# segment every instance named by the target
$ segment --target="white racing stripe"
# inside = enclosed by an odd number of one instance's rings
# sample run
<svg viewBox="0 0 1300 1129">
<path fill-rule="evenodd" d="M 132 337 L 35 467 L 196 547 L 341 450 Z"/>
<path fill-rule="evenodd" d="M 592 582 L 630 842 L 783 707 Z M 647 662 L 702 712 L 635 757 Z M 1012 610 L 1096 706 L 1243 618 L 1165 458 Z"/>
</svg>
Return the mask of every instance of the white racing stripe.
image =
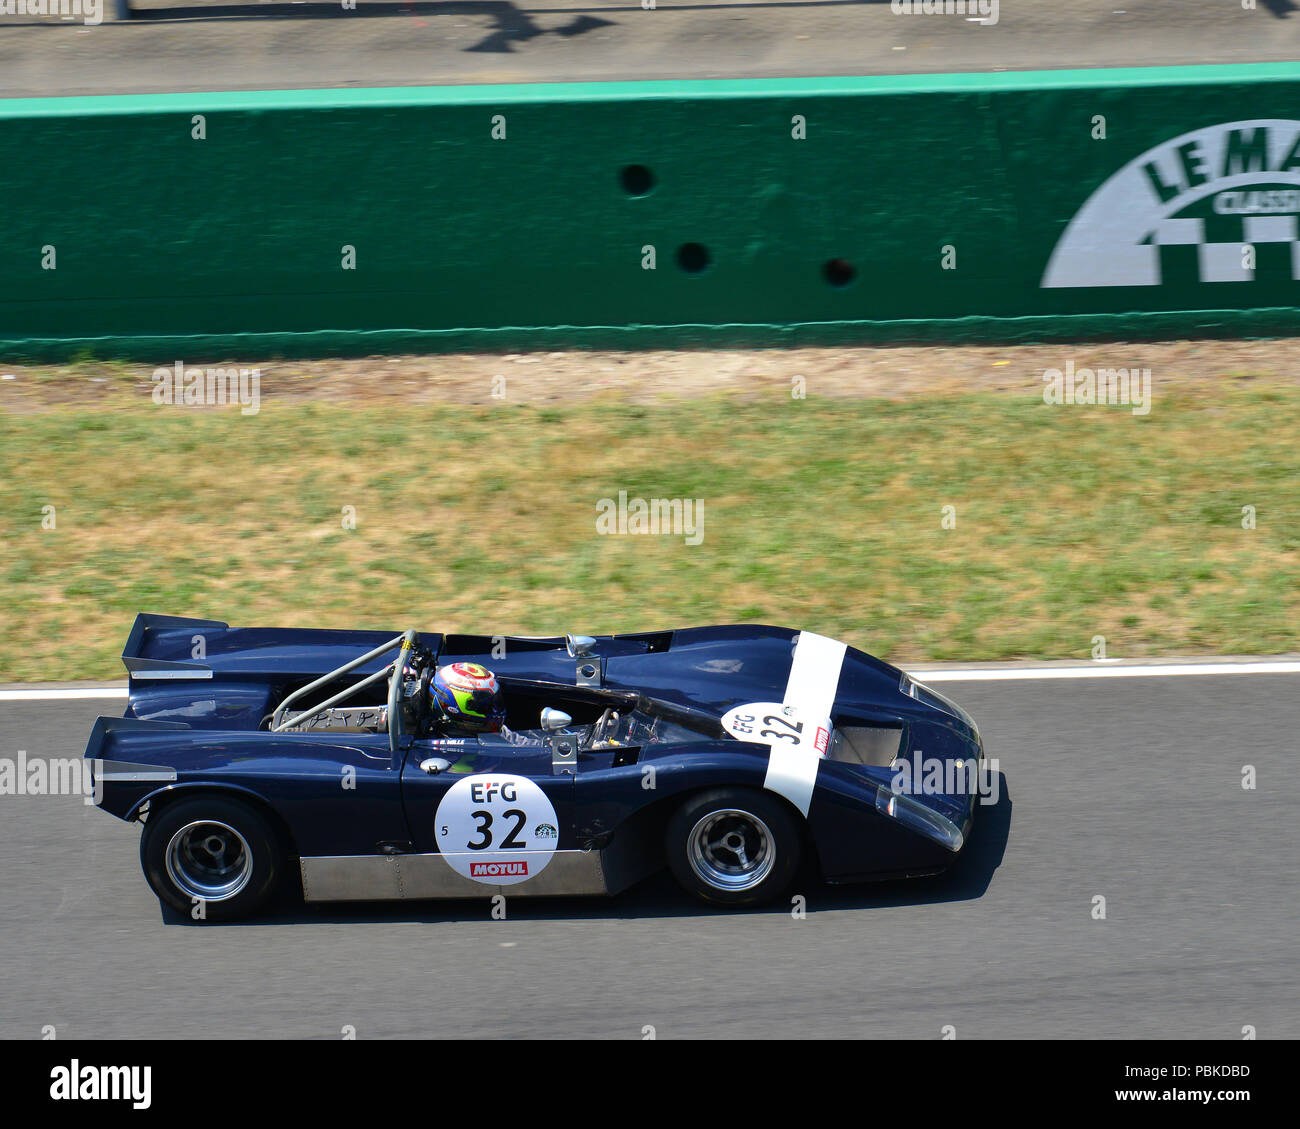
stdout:
<svg viewBox="0 0 1300 1129">
<path fill-rule="evenodd" d="M 794 707 L 801 717 L 818 721 L 830 715 L 834 700 L 847 647 L 845 643 L 805 631 L 798 636 L 783 701 L 786 706 Z M 764 787 L 787 798 L 806 816 L 809 808 L 821 757 L 814 749 L 784 747 L 779 742 L 771 747 Z"/>
<path fill-rule="evenodd" d="M 794 706 L 801 712 L 819 718 L 829 716 L 833 705 L 847 645 L 827 637 L 804 631 L 798 637 L 784 697 L 784 704 Z"/>
</svg>

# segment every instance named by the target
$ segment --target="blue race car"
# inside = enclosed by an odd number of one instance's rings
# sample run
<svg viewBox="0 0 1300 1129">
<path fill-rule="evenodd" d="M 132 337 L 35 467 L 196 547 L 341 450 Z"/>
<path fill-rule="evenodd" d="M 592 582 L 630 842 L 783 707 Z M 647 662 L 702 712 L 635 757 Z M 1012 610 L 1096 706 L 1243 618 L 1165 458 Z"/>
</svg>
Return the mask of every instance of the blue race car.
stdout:
<svg viewBox="0 0 1300 1129">
<path fill-rule="evenodd" d="M 146 878 L 161 900 L 198 919 L 227 920 L 253 915 L 277 889 L 297 886 L 307 901 L 618 893 L 666 865 L 686 890 L 712 905 L 754 906 L 789 895 L 802 865 L 832 884 L 933 874 L 953 864 L 970 833 L 984 753 L 977 728 L 965 711 L 885 662 L 821 635 L 775 627 L 734 625 L 608 636 L 521 637 L 301 629 L 234 629 L 219 621 L 141 614 L 122 655 L 130 677 L 127 714 L 97 719 L 87 746 L 98 805 L 125 821 L 142 821 L 141 860 Z M 492 684 L 503 720 L 495 731 L 464 731 L 437 708 L 431 684 L 450 668 L 470 686 Z"/>
</svg>

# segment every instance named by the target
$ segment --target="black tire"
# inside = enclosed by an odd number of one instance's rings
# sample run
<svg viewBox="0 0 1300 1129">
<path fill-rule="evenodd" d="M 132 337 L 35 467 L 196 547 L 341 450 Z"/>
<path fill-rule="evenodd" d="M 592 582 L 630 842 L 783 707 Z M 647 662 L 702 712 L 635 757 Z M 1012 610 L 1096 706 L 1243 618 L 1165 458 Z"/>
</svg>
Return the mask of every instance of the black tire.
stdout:
<svg viewBox="0 0 1300 1129">
<path fill-rule="evenodd" d="M 802 829 L 788 809 L 776 798 L 749 788 L 721 788 L 690 796 L 673 814 L 666 829 L 665 854 L 670 869 L 682 888 L 708 904 L 748 908 L 770 903 L 787 894 L 797 875 L 802 854 Z"/>
<path fill-rule="evenodd" d="M 177 801 L 151 815 L 145 825 L 140 848 L 142 869 L 151 887 L 161 900 L 195 921 L 230 921 L 250 916 L 270 898 L 280 880 L 286 856 L 274 831 L 265 817 L 250 805 L 221 794 Z M 201 916 L 195 909 L 202 902 Z"/>
</svg>

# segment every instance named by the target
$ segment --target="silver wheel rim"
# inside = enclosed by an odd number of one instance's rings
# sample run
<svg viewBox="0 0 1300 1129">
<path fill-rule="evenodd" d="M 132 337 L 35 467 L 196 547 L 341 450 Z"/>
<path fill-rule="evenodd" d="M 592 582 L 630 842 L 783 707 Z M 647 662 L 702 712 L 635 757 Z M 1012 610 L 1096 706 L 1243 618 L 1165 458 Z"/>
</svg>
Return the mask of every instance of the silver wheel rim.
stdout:
<svg viewBox="0 0 1300 1129">
<path fill-rule="evenodd" d="M 167 873 L 174 885 L 190 897 L 212 902 L 232 899 L 246 886 L 252 875 L 253 864 L 252 853 L 245 838 L 233 827 L 217 820 L 199 820 L 183 826 L 171 838 L 165 856 Z"/>
<path fill-rule="evenodd" d="M 775 864 L 775 840 L 764 820 L 749 812 L 728 808 L 710 812 L 696 823 L 688 838 L 688 859 L 693 872 L 708 886 L 721 891 L 737 892 L 752 889 L 766 878 Z"/>
</svg>

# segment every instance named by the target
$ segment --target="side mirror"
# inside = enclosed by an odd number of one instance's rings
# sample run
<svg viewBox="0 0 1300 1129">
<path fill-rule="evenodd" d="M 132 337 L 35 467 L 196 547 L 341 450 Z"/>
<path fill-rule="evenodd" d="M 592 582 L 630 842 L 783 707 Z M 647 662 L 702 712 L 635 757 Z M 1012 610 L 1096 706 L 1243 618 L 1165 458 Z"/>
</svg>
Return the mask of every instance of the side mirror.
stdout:
<svg viewBox="0 0 1300 1129">
<path fill-rule="evenodd" d="M 550 733 L 567 728 L 572 722 L 572 717 L 563 711 L 546 707 L 541 712 L 540 719 L 542 728 Z"/>
<path fill-rule="evenodd" d="M 553 774 L 575 774 L 578 755 L 578 737 L 562 731 L 573 722 L 571 716 L 565 712 L 547 707 L 541 711 L 541 725 L 547 732 L 547 743 L 551 748 Z"/>
<path fill-rule="evenodd" d="M 591 654 L 596 646 L 597 640 L 591 636 L 567 634 L 566 639 L 566 649 L 570 657 L 579 657 Z"/>
<path fill-rule="evenodd" d="M 578 660 L 575 679 L 576 685 L 600 687 L 603 683 L 604 661 L 596 652 L 597 640 L 593 637 L 582 635 L 566 635 L 566 648 L 569 656 Z"/>
<path fill-rule="evenodd" d="M 422 761 L 419 766 L 422 770 L 431 775 L 436 775 L 445 771 L 451 767 L 451 762 L 443 758 L 429 758 Z"/>
</svg>

